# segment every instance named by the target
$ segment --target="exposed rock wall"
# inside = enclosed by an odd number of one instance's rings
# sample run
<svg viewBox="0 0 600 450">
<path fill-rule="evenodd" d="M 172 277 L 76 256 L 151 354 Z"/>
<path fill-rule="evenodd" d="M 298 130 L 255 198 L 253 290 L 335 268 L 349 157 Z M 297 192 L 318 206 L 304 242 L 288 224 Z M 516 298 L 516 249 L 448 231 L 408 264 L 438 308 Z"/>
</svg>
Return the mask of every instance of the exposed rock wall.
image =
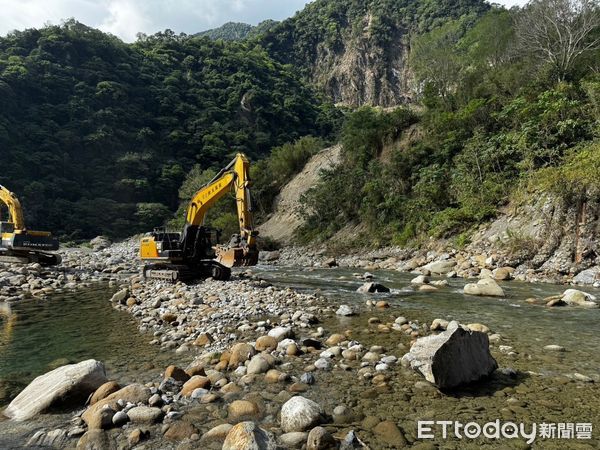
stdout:
<svg viewBox="0 0 600 450">
<path fill-rule="evenodd" d="M 600 263 L 600 196 L 590 193 L 584 198 L 572 201 L 561 200 L 545 196 L 534 198 L 527 203 L 505 212 L 473 236 L 471 250 L 490 249 L 496 251 L 507 265 L 525 264 L 542 273 L 559 273 L 566 274 L 575 273 Z"/>
<path fill-rule="evenodd" d="M 311 158 L 302 171 L 287 184 L 276 199 L 275 211 L 264 224 L 259 227 L 260 236 L 266 236 L 288 245 L 293 239 L 294 232 L 306 222 L 301 212 L 301 198 L 309 189 L 317 184 L 320 179 L 321 172 L 339 164 L 341 159 L 341 146 L 337 145 L 320 152 Z"/>
</svg>

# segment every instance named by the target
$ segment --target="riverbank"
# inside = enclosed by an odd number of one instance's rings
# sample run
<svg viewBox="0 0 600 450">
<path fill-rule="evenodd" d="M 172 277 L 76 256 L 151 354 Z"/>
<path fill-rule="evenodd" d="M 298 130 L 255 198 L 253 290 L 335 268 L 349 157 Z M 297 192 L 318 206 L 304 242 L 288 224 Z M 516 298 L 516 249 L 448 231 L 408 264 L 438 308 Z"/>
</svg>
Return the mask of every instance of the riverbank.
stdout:
<svg viewBox="0 0 600 450">
<path fill-rule="evenodd" d="M 464 278 L 475 278 L 500 269 L 504 275 L 496 279 L 503 280 L 512 279 L 518 281 L 537 283 L 570 284 L 574 285 L 600 287 L 600 266 L 580 266 L 573 264 L 568 270 L 558 271 L 552 266 L 535 265 L 532 261 L 516 258 L 505 253 L 494 251 L 485 252 L 480 249 L 460 250 L 454 249 L 438 251 L 434 250 L 387 247 L 374 250 L 358 250 L 348 253 L 334 254 L 325 248 L 301 247 L 286 247 L 280 250 L 261 253 L 261 260 L 268 264 L 288 266 L 313 267 L 343 267 L 367 270 L 391 270 L 429 275 L 430 274 Z"/>
<path fill-rule="evenodd" d="M 248 432 L 249 423 L 236 429 L 247 439 L 257 438 L 288 448 L 306 444 L 315 425 L 325 427 L 312 433 L 339 445 L 348 437 L 358 449 L 361 441 L 372 448 L 415 446 L 419 448 L 466 448 L 459 438 L 428 443 L 417 440 L 417 420 L 430 419 L 488 422 L 498 419 L 531 422 L 580 422 L 592 420 L 598 430 L 600 386 L 593 355 L 593 316 L 579 308 L 545 308 L 524 302 L 529 297 L 546 297 L 563 291 L 559 286 L 545 288 L 515 281 L 500 282 L 506 294 L 502 299 L 463 296 L 464 280 L 434 275 L 432 282 L 443 281 L 436 291 L 423 292 L 409 282 L 416 276 L 371 267 L 373 280 L 392 288 L 388 294 L 359 294 L 355 289 L 372 277 L 341 268 L 310 267 L 305 270 L 283 266 L 265 266 L 235 273 L 232 282 L 207 281 L 193 285 L 171 284 L 142 280 L 137 273 L 136 244 L 130 241 L 96 252 L 95 261 L 101 269 L 96 276 L 110 278 L 118 289 L 111 306 L 132 315 L 152 345 L 171 355 L 177 368 L 164 366 L 161 375 L 139 374 L 141 397 L 110 405 L 112 417 L 103 421 L 79 404 L 75 414 L 49 426 L 42 423 L 26 436 L 33 443 L 69 448 L 94 442 L 103 448 L 136 446 L 139 440 L 147 448 L 220 448 L 236 423 L 252 421 L 259 429 Z M 453 319 L 485 333 L 499 368 L 486 380 L 449 392 L 442 391 L 399 362 L 419 337 L 437 334 Z M 299 431 L 289 431 L 282 416 L 283 406 L 295 395 L 316 402 L 319 417 Z M 117 264 L 106 263 L 115 256 L 131 263 L 114 273 Z M 581 448 L 594 448 L 596 441 L 571 441 Z M 560 447 L 561 441 L 544 441 L 544 448 Z M 469 441 L 469 445 L 494 445 L 489 440 Z M 353 314 L 336 313 L 344 303 Z M 517 447 L 527 446 L 522 440 L 507 441 Z M 561 333 L 552 330 L 556 321 L 562 323 Z M 178 366 L 183 357 L 194 362 Z M 140 405 L 148 409 L 129 412 Z M 547 318 L 547 311 L 555 311 L 553 318 Z"/>
</svg>

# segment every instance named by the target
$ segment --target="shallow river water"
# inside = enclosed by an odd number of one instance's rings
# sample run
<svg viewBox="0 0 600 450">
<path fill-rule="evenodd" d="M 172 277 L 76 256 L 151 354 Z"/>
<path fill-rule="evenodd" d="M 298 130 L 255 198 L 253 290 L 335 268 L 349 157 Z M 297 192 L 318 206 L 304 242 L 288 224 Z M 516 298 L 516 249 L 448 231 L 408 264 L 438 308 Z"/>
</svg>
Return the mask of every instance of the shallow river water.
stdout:
<svg viewBox="0 0 600 450">
<path fill-rule="evenodd" d="M 451 393 L 443 393 L 419 383 L 423 379 L 408 369 L 395 370 L 385 389 L 376 389 L 369 381 L 346 375 L 341 377 L 338 369 L 321 375 L 320 381 L 306 395 L 321 402 L 328 412 L 340 404 L 348 405 L 356 416 L 351 428 L 363 432 L 367 443 L 376 449 L 382 445 L 380 441 L 369 439 L 368 418 L 391 419 L 401 426 L 409 442 L 416 442 L 417 420 L 448 420 L 475 421 L 481 424 L 498 419 L 528 423 L 592 423 L 592 439 L 537 439 L 532 448 L 600 448 L 600 309 L 547 308 L 526 303 L 528 297 L 539 298 L 562 293 L 565 286 L 508 282 L 501 284 L 507 295 L 506 299 L 469 297 L 461 293 L 466 280 L 450 279 L 450 286 L 433 293 L 418 293 L 410 287 L 411 274 L 375 270 L 376 281 L 393 289 L 390 294 L 365 295 L 354 292 L 362 282 L 348 269 L 314 269 L 258 266 L 253 272 L 280 287 L 290 287 L 304 291 L 318 291 L 336 304 L 343 303 L 354 305 L 361 314 L 351 317 L 328 317 L 322 325 L 330 332 L 346 332 L 366 346 L 381 345 L 390 354 L 400 358 L 408 349 L 410 338 L 397 332 L 381 333 L 367 321 L 376 316 L 383 323 L 392 323 L 398 315 L 427 324 L 436 318 L 457 319 L 462 323 L 482 323 L 503 336 L 502 345 L 512 346 L 516 356 L 500 352 L 497 345 L 492 346 L 492 353 L 502 368 L 510 367 L 518 372 L 518 377 L 494 377 L 489 381 Z M 167 365 L 176 362 L 183 364 L 182 357 L 147 344 L 153 336 L 140 334 L 132 317 L 126 313 L 112 309 L 108 300 L 113 292 L 103 285 L 85 291 L 61 294 L 45 301 L 24 301 L 12 306 L 13 319 L 10 330 L 0 328 L 0 405 L 5 404 L 34 377 L 47 371 L 54 365 L 91 358 L 105 361 L 110 377 L 124 381 L 153 381 Z M 460 440 L 455 437 L 444 441 L 437 433 L 434 442 L 443 448 L 528 448 L 523 439 L 496 440 L 484 439 Z M 41 425 L 15 426 L 5 421 L 0 423 L 0 447 L 7 448 Z M 365 306 L 368 298 L 386 299 L 391 307 L 383 310 Z M 547 352 L 542 348 L 550 343 L 565 347 L 565 352 Z M 276 395 L 278 387 L 264 385 L 264 393 Z M 299 359 L 297 369 L 302 371 L 303 360 Z M 592 380 L 578 379 L 575 374 L 580 374 Z M 600 290 L 591 289 L 591 294 L 600 295 Z M 2 317 L 0 323 L 7 324 L 7 319 Z"/>
</svg>

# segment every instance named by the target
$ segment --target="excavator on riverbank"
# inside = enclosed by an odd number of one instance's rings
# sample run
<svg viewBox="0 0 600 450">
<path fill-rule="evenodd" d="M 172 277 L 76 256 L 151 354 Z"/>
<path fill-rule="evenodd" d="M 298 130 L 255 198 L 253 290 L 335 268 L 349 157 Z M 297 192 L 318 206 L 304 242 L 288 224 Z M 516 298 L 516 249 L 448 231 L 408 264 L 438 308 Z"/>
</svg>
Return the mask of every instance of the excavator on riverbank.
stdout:
<svg viewBox="0 0 600 450">
<path fill-rule="evenodd" d="M 245 155 L 238 153 L 236 157 L 209 182 L 194 195 L 189 204 L 186 213 L 186 222 L 181 232 L 168 232 L 162 228 L 146 235 L 141 241 L 140 254 L 142 261 L 147 262 L 143 271 L 146 278 L 160 279 L 175 282 L 210 277 L 219 280 L 228 280 L 231 274 L 231 267 L 256 265 L 258 261 L 258 252 L 256 238 L 258 234 L 253 225 L 251 197 L 250 196 L 249 162 Z M 203 225 L 207 213 L 219 199 L 232 190 L 235 196 L 240 233 L 233 235 L 227 245 L 217 245 L 220 235 L 219 231 Z"/>
<path fill-rule="evenodd" d="M 21 205 L 16 195 L 5 187 L 0 184 L 0 262 L 17 263 L 39 263 L 47 266 L 56 265 L 61 262 L 61 256 L 49 252 L 58 250 L 59 242 L 50 232 L 42 231 L 33 231 L 26 228 Z M 8 221 L 2 221 L 2 204 L 8 209 Z"/>
</svg>

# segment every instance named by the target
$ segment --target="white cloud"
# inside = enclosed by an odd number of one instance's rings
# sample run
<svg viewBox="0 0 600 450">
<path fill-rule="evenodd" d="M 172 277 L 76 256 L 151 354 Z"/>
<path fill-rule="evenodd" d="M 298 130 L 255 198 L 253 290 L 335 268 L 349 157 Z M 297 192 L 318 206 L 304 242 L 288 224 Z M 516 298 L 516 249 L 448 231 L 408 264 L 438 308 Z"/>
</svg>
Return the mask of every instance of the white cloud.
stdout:
<svg viewBox="0 0 600 450">
<path fill-rule="evenodd" d="M 85 24 L 114 34 L 126 41 L 133 41 L 138 32 L 150 34 L 169 28 L 176 32 L 194 33 L 217 26 L 229 21 L 244 22 L 255 24 L 266 19 L 280 20 L 292 15 L 311 0 L 0 0 L 0 36 L 15 29 L 38 28 L 47 23 L 59 24 L 64 20 L 72 17 Z M 510 6 L 516 4 L 524 4 L 526 0 L 505 0 L 498 2 Z"/>
<path fill-rule="evenodd" d="M 146 30 L 152 26 L 152 20 L 144 10 L 142 5 L 134 0 L 111 0 L 106 7 L 108 15 L 98 26 L 99 29 L 111 33 L 120 37 L 126 41 L 131 41 L 135 40 L 136 34 L 142 30 Z"/>
</svg>

